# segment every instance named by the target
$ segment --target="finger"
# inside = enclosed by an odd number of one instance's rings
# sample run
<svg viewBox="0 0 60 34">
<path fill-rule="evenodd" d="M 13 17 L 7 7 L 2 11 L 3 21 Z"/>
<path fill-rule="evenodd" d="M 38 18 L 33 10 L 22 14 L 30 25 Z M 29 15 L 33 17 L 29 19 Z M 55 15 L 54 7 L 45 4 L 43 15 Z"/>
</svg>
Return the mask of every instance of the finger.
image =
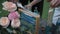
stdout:
<svg viewBox="0 0 60 34">
<path fill-rule="evenodd" d="M 29 10 L 30 8 L 30 6 L 26 5 L 25 8 Z"/>
<path fill-rule="evenodd" d="M 60 6 L 60 1 L 58 0 L 58 1 L 55 6 L 58 7 Z"/>
<path fill-rule="evenodd" d="M 55 8 L 53 7 L 55 7 L 57 2 L 59 1 L 56 0 L 52 0 L 50 3 L 51 7 Z"/>
</svg>

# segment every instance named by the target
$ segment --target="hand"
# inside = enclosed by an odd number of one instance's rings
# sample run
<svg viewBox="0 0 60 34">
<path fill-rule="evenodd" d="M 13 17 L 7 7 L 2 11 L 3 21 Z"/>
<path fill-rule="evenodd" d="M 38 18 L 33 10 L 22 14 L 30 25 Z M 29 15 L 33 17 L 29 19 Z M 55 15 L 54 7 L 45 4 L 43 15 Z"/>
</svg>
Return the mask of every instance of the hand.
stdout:
<svg viewBox="0 0 60 34">
<path fill-rule="evenodd" d="M 26 5 L 25 4 L 25 8 L 30 9 L 32 8 L 32 5 L 30 4 Z"/>
<path fill-rule="evenodd" d="M 50 2 L 50 6 L 53 8 L 58 7 L 60 6 L 60 0 L 53 0 Z"/>
</svg>

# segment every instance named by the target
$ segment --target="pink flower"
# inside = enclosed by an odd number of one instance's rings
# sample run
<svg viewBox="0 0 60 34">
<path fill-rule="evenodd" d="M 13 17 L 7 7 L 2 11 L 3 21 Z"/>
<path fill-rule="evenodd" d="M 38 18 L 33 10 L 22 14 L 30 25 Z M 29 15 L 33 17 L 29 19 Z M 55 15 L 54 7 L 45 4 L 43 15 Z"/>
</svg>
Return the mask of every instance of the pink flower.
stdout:
<svg viewBox="0 0 60 34">
<path fill-rule="evenodd" d="M 18 12 L 16 11 L 17 12 L 13 11 L 15 12 L 12 11 L 8 16 L 9 19 L 11 20 L 17 18 L 21 17 L 20 16 Z"/>
</svg>

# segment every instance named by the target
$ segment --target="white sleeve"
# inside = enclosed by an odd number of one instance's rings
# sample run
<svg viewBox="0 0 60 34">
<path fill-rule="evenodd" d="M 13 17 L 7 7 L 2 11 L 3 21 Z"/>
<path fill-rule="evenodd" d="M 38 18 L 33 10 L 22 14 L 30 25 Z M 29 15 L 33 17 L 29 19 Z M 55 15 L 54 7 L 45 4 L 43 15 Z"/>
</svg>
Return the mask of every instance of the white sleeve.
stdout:
<svg viewBox="0 0 60 34">
<path fill-rule="evenodd" d="M 58 18 L 60 18 L 60 7 L 56 8 L 55 7 L 55 11 L 53 17 L 52 23 L 56 25 Z"/>
</svg>

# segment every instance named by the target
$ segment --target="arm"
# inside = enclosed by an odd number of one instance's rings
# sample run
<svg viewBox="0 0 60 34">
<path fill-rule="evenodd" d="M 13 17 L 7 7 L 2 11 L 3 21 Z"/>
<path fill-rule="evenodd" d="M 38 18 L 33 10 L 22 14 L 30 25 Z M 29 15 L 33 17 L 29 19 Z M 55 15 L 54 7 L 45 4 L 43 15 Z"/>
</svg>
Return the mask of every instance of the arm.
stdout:
<svg viewBox="0 0 60 34">
<path fill-rule="evenodd" d="M 40 2 L 42 0 L 34 0 L 29 4 L 33 6 L 34 5 Z"/>
<path fill-rule="evenodd" d="M 33 0 L 32 2 L 25 6 L 27 9 L 31 9 L 32 6 L 40 2 L 42 0 Z"/>
</svg>

